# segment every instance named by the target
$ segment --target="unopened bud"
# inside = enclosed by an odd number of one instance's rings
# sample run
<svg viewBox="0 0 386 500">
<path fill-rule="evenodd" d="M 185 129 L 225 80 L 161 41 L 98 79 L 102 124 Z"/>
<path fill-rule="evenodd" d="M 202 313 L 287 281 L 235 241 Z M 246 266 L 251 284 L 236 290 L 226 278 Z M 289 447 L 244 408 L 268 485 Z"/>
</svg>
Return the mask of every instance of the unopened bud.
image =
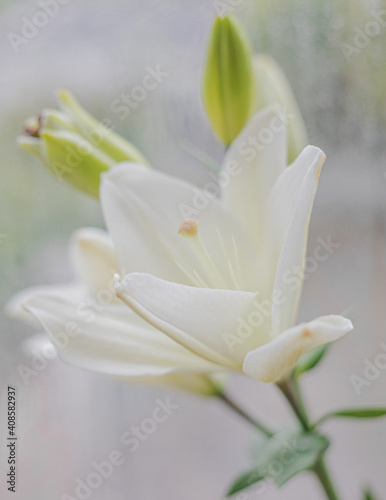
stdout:
<svg viewBox="0 0 386 500">
<path fill-rule="evenodd" d="M 275 103 L 279 104 L 284 110 L 287 125 L 288 135 L 288 163 L 292 163 L 308 143 L 307 134 L 305 126 L 301 112 L 289 83 L 283 71 L 274 59 L 271 56 L 264 54 L 253 57 L 253 69 L 255 78 L 256 92 L 257 97 L 255 107 L 255 112 Z"/>
<path fill-rule="evenodd" d="M 243 30 L 233 17 L 232 15 L 222 18 L 216 18 L 209 41 L 207 58 L 204 76 L 203 99 L 207 114 L 214 130 L 221 140 L 227 145 L 232 142 L 247 122 L 253 108 L 254 94 L 254 83 L 251 59 L 251 54 L 248 40 Z"/>
<path fill-rule="evenodd" d="M 147 162 L 141 153 L 131 144 L 94 118 L 82 108 L 71 94 L 63 91 L 59 93 L 58 101 L 62 111 L 46 109 L 36 118 L 31 118 L 26 121 L 23 131 L 24 135 L 18 138 L 18 142 L 21 148 L 39 158 L 42 162 L 56 177 L 93 196 L 98 197 L 100 178 L 100 174 L 110 168 L 116 163 L 122 161 L 129 161 L 147 165 Z"/>
</svg>

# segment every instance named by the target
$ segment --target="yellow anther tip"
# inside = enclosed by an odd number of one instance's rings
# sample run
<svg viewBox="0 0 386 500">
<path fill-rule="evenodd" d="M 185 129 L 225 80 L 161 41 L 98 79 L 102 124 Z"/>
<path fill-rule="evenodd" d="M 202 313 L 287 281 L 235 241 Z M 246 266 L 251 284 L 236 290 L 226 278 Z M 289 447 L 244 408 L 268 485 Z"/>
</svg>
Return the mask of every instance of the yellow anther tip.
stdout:
<svg viewBox="0 0 386 500">
<path fill-rule="evenodd" d="M 198 231 L 198 222 L 196 219 L 188 218 L 181 223 L 178 229 L 178 233 L 183 236 L 193 236 L 197 235 Z"/>
</svg>

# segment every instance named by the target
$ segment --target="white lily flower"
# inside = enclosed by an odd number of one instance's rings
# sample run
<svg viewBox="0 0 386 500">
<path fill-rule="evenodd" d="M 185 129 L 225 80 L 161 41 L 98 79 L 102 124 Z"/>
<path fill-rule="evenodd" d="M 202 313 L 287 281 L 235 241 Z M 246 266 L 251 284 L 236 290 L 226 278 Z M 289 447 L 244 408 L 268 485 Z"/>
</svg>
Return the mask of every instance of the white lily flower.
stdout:
<svg viewBox="0 0 386 500">
<path fill-rule="evenodd" d="M 202 373 L 202 362 L 153 328 L 131 311 L 115 296 L 113 284 L 113 274 L 119 271 L 114 248 L 110 237 L 104 230 L 93 228 L 85 228 L 75 232 L 69 244 L 70 259 L 77 278 L 77 282 L 69 285 L 33 287 L 19 293 L 7 304 L 6 312 L 11 316 L 32 324 L 37 322 L 44 328 L 62 360 L 78 367 L 112 376 L 121 379 L 128 379 L 142 384 L 172 386 L 203 395 L 213 395 L 220 387 L 220 380 L 211 380 Z M 208 362 L 208 372 L 212 371 Z"/>
<path fill-rule="evenodd" d="M 303 270 L 309 221 L 319 175 L 325 156 L 318 148 L 308 146 L 291 166 L 287 167 L 286 131 L 279 110 L 270 107 L 255 115 L 227 151 L 220 179 L 222 198 L 217 200 L 209 186 L 203 190 L 159 172 L 126 162 L 117 165 L 102 176 L 100 197 L 108 230 L 119 262 L 110 261 L 105 274 L 100 269 L 108 259 L 95 258 L 108 248 L 102 244 L 93 246 L 92 254 L 76 260 L 89 284 L 99 276 L 110 276 L 113 268 L 119 269 L 124 279 L 116 278 L 116 293 L 122 303 L 112 303 L 101 310 L 95 308 L 93 320 L 87 322 L 76 298 L 36 294 L 25 302 L 25 307 L 38 318 L 52 337 L 72 320 L 82 332 L 73 338 L 61 355 L 67 362 L 102 372 L 129 377 L 156 376 L 185 372 L 208 373 L 225 370 L 238 371 L 263 382 L 274 382 L 282 379 L 292 370 L 300 356 L 321 345 L 336 340 L 352 329 L 352 322 L 338 315 L 322 316 L 308 323 L 295 324 L 301 290 L 287 277 L 294 267 Z M 90 286 L 100 290 L 100 282 Z"/>
</svg>

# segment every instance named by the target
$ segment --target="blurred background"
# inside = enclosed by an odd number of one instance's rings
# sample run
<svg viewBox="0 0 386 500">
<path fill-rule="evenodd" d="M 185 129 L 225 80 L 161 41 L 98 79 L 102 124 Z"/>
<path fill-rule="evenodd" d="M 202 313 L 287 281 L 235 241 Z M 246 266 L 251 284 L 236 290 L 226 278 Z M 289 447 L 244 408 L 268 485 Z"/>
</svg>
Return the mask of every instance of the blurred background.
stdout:
<svg viewBox="0 0 386 500">
<path fill-rule="evenodd" d="M 357 395 L 349 376 L 363 376 L 366 359 L 373 361 L 386 341 L 385 331 L 386 265 L 386 138 L 386 4 L 379 1 L 325 0 L 224 0 L 220 2 L 209 0 L 74 0 L 61 3 L 55 16 L 16 51 L 9 39 L 10 33 L 21 34 L 22 25 L 41 9 L 37 1 L 12 0 L 2 1 L 0 49 L 1 69 L 0 118 L 1 143 L 0 222 L 0 312 L 12 294 L 30 285 L 65 282 L 71 278 L 66 245 L 72 231 L 83 226 L 104 226 L 99 205 L 48 175 L 39 162 L 18 149 L 15 142 L 25 118 L 55 104 L 55 90 L 68 87 L 88 110 L 100 119 L 110 119 L 115 129 L 138 146 L 158 169 L 203 185 L 209 178 L 208 169 L 184 150 L 186 141 L 221 161 L 223 146 L 213 137 L 200 100 L 201 71 L 206 38 L 218 6 L 229 6 L 246 27 L 256 52 L 269 52 L 284 68 L 303 111 L 311 143 L 322 148 L 327 155 L 310 227 L 309 255 L 318 244 L 317 238 L 330 239 L 341 246 L 306 279 L 299 319 L 307 320 L 324 313 L 348 313 L 355 323 L 355 331 L 336 344 L 321 365 L 302 382 L 311 414 L 315 417 L 335 408 L 386 403 L 386 369 Z M 220 403 L 168 390 L 136 387 L 67 366 L 55 358 L 25 385 L 17 369 L 21 365 L 31 367 L 31 358 L 21 350 L 22 342 L 38 331 L 10 320 L 2 316 L 0 361 L 1 393 L 0 430 L 0 470 L 5 471 L 6 385 L 12 382 L 18 386 L 18 493 L 12 497 L 22 500 L 64 500 L 64 493 L 75 496 L 76 478 L 84 479 L 93 469 L 91 463 L 104 461 L 119 445 L 120 435 L 152 414 L 156 398 L 169 396 L 179 409 L 91 494 L 94 500 L 159 499 L 220 500 L 237 474 L 250 467 L 255 437 L 252 429 Z M 334 441 L 327 458 L 344 500 L 359 500 L 362 486 L 370 483 L 381 499 L 386 487 L 386 421 L 336 421 L 326 424 L 326 432 Z M 291 425 L 294 419 L 275 388 L 237 377 L 230 381 L 228 391 L 246 410 L 273 425 Z M 324 498 L 314 478 L 303 473 L 279 491 L 269 484 L 261 493 L 247 492 L 237 500 Z M 147 67 L 159 66 L 169 76 L 125 117 L 114 109 L 113 102 L 143 80 Z M 0 497 L 7 497 L 3 472 Z"/>
</svg>

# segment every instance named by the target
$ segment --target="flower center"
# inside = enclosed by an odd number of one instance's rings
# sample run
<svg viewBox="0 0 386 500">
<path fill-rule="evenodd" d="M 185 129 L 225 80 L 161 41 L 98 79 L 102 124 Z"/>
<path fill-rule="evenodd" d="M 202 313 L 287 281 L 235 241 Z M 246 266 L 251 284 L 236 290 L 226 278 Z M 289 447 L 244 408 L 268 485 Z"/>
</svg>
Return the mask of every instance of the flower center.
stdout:
<svg viewBox="0 0 386 500">
<path fill-rule="evenodd" d="M 195 285 L 200 287 L 209 288 L 229 289 L 229 286 L 223 276 L 215 262 L 212 258 L 200 236 L 198 221 L 190 218 L 183 221 L 178 228 L 178 232 L 181 236 L 185 237 L 194 255 L 196 261 L 202 273 L 198 273 L 197 269 L 187 269 L 178 263 L 179 267 L 194 281 Z"/>
</svg>

